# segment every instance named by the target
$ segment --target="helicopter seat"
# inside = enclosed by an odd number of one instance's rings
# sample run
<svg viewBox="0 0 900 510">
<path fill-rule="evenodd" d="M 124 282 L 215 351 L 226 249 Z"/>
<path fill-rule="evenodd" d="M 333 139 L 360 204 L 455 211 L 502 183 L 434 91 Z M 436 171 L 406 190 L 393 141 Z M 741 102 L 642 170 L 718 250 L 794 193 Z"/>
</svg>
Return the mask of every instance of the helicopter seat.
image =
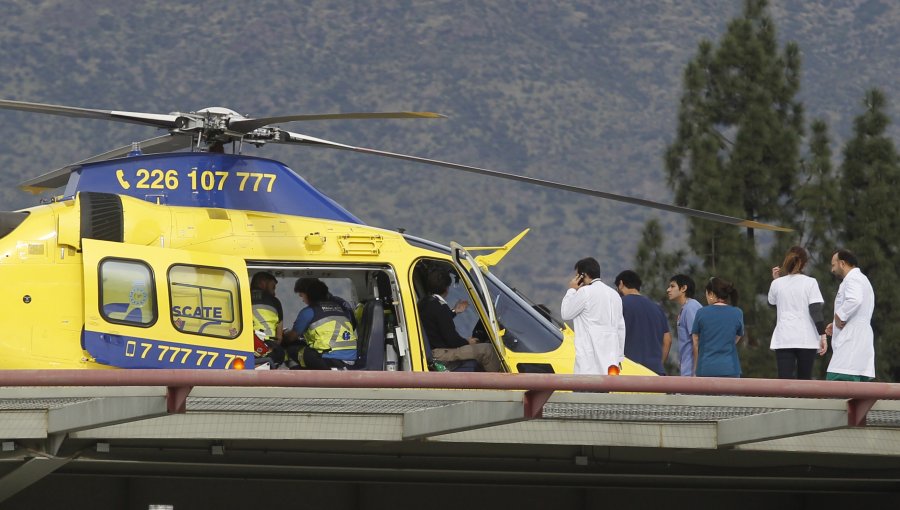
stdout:
<svg viewBox="0 0 900 510">
<path fill-rule="evenodd" d="M 384 370 L 385 354 L 384 309 L 381 299 L 372 299 L 364 303 L 362 314 L 358 323 L 357 338 L 357 360 L 354 366 L 355 370 L 364 370 L 379 371 Z"/>
<path fill-rule="evenodd" d="M 104 314 L 108 319 L 142 323 L 142 313 L 141 309 L 136 307 L 129 311 L 130 303 L 108 303 L 103 306 Z"/>
<path fill-rule="evenodd" d="M 483 371 L 477 360 L 471 359 L 466 360 L 452 361 L 450 362 L 442 363 L 447 371 L 458 372 L 474 372 Z M 430 343 L 424 331 L 423 332 L 424 346 L 426 350 L 428 363 L 430 367 L 433 363 Z"/>
</svg>

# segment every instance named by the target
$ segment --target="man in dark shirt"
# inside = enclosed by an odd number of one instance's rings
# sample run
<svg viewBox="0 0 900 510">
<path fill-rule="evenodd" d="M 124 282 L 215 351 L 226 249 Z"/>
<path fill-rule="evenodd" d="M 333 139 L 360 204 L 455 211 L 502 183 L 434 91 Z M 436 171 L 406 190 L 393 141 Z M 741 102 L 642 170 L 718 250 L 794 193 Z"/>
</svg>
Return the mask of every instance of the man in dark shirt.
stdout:
<svg viewBox="0 0 900 510">
<path fill-rule="evenodd" d="M 665 375 L 664 364 L 668 357 L 671 344 L 671 338 L 668 321 L 664 312 L 660 306 L 648 298 L 640 294 L 641 280 L 637 273 L 631 270 L 627 270 L 620 273 L 615 280 L 615 285 L 622 297 L 623 313 L 626 328 L 625 349 L 625 356 L 629 359 L 638 363 L 661 375 Z"/>
<path fill-rule="evenodd" d="M 487 372 L 500 372 L 501 366 L 492 346 L 488 343 L 479 343 L 477 337 L 463 338 L 456 330 L 453 320 L 456 315 L 466 310 L 468 301 L 458 301 L 452 310 L 445 300 L 451 283 L 450 274 L 445 270 L 434 270 L 426 276 L 426 291 L 430 294 L 420 300 L 418 306 L 420 318 L 424 332 L 430 344 L 434 361 L 446 364 L 453 361 L 476 360 Z"/>
</svg>

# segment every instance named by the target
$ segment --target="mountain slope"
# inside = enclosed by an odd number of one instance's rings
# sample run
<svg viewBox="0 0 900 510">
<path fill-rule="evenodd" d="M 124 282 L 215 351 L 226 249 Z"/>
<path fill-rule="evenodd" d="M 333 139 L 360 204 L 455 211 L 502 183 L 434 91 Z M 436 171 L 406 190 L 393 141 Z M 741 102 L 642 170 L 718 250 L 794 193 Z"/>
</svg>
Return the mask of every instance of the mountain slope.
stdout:
<svg viewBox="0 0 900 510">
<path fill-rule="evenodd" d="M 701 38 L 717 39 L 729 19 L 739 14 L 742 2 L 641 0 L 626 2 L 563 1 L 520 3 L 385 0 L 373 2 L 231 2 L 189 3 L 148 2 L 127 6 L 111 2 L 2 0 L 5 22 L 0 29 L 0 97 L 86 107 L 158 112 L 226 106 L 251 115 L 379 110 L 430 110 L 449 115 L 445 120 L 320 122 L 290 125 L 292 130 L 341 142 L 480 166 L 663 201 L 672 200 L 663 178 L 661 155 L 674 130 L 683 69 Z M 677 241 L 684 222 L 675 216 L 589 198 L 390 160 L 311 149 L 268 147 L 254 153 L 283 161 L 366 221 L 440 241 L 482 245 L 502 243 L 528 226 L 533 232 L 497 271 L 540 301 L 556 306 L 573 261 L 589 254 L 601 259 L 607 277 L 630 265 L 643 221 L 657 216 Z M 809 117 L 825 117 L 840 136 L 846 136 L 865 88 L 878 86 L 896 99 L 899 5 L 886 1 L 803 2 L 792 0 L 771 3 L 781 39 L 797 40 L 804 55 L 803 95 Z M 12 188 L 19 181 L 122 144 L 155 135 L 154 131 L 130 126 L 0 111 L 0 208 L 9 209 L 33 205 L 35 199 Z"/>
</svg>

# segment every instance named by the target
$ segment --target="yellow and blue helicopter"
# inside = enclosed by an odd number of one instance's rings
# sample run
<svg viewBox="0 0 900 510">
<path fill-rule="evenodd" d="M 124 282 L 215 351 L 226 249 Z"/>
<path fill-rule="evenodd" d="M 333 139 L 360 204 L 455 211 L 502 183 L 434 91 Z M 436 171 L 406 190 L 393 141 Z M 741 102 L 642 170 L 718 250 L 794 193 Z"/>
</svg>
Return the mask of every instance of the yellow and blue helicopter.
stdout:
<svg viewBox="0 0 900 510">
<path fill-rule="evenodd" d="M 191 112 L 162 114 L 92 109 L 0 99 L 0 108 L 139 124 L 168 130 L 167 134 L 109 151 L 24 182 L 21 188 L 34 192 L 64 188 L 51 202 L 23 210 L 0 213 L 0 332 L 0 368 L 168 368 L 253 369 L 255 344 L 249 282 L 252 275 L 264 270 L 289 283 L 300 277 L 317 277 L 360 310 L 358 370 L 429 370 L 429 350 L 415 305 L 424 295 L 424 274 L 435 269 L 451 272 L 456 282 L 446 300 L 465 299 L 475 304 L 456 321 L 464 338 L 477 329 L 493 346 L 506 372 L 571 373 L 574 361 L 571 329 L 489 272 L 527 231 L 503 246 L 466 248 L 453 243 L 448 246 L 394 231 L 368 226 L 280 162 L 240 154 L 244 143 L 260 146 L 270 143 L 315 146 L 407 160 L 585 194 L 746 227 L 784 230 L 767 224 L 498 171 L 338 143 L 281 129 L 274 124 L 311 120 L 435 118 L 443 116 L 427 112 L 350 113 L 249 118 L 229 109 L 214 107 Z M 288 287 L 277 292 L 287 310 L 302 307 Z M 648 369 L 625 360 L 622 374 L 652 374 Z M 470 251 L 491 252 L 474 258 Z"/>
</svg>

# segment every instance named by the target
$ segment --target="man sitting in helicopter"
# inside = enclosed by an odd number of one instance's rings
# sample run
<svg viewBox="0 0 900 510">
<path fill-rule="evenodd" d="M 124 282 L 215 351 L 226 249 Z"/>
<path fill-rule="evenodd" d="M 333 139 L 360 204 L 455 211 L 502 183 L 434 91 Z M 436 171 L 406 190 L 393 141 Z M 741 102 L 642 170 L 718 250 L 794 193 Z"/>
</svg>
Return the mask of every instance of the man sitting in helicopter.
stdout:
<svg viewBox="0 0 900 510">
<path fill-rule="evenodd" d="M 253 314 L 253 324 L 258 343 L 255 346 L 255 353 L 258 359 L 269 359 L 275 364 L 283 363 L 285 355 L 281 345 L 283 337 L 283 311 L 281 301 L 274 295 L 278 281 L 271 273 L 262 271 L 254 274 L 251 280 L 251 299 Z"/>
<path fill-rule="evenodd" d="M 426 277 L 426 291 L 428 295 L 419 300 L 418 307 L 425 335 L 431 345 L 433 360 L 444 364 L 468 360 L 476 360 L 486 372 L 497 372 L 501 370 L 500 363 L 490 343 L 480 343 L 477 337 L 464 338 L 456 330 L 453 319 L 468 307 L 468 301 L 460 301 L 451 309 L 446 300 L 452 280 L 449 273 L 442 269 L 433 269 Z"/>
<path fill-rule="evenodd" d="M 288 357 L 298 365 L 293 368 L 322 370 L 347 368 L 353 365 L 357 357 L 357 342 L 356 325 L 352 307 L 343 299 L 332 295 L 324 282 L 315 278 L 299 278 L 293 288 L 307 306 L 299 312 L 292 328 L 284 333 L 284 340 Z"/>
</svg>

